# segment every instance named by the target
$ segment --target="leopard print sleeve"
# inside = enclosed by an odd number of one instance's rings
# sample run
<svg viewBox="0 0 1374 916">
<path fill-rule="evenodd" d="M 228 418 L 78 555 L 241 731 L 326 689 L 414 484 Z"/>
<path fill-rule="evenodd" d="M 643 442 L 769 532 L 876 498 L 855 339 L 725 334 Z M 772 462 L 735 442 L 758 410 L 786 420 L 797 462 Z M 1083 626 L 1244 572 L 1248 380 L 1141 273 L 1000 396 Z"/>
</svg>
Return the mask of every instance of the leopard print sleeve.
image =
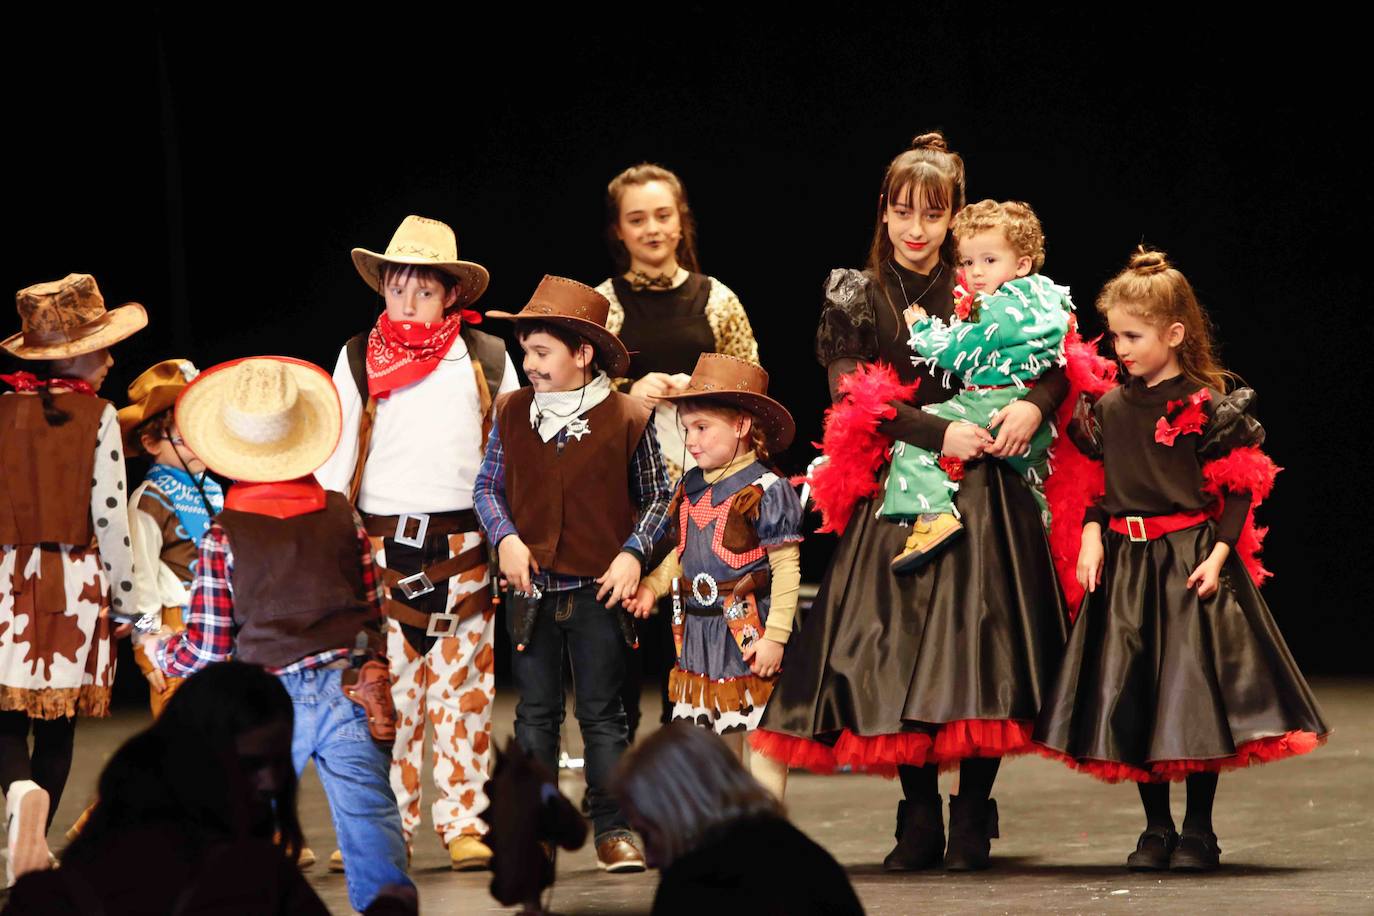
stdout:
<svg viewBox="0 0 1374 916">
<path fill-rule="evenodd" d="M 612 278 L 608 278 L 594 289 L 608 300 L 609 306 L 605 328 L 618 337 L 623 327 L 625 315 L 623 306 L 619 301 L 614 289 Z M 627 390 L 634 380 L 626 377 L 620 377 L 611 379 L 613 389 L 619 391 Z"/>
<path fill-rule="evenodd" d="M 706 308 L 706 316 L 716 341 L 716 352 L 746 360 L 754 364 L 759 365 L 758 345 L 745 310 L 735 293 L 718 280 L 711 277 L 711 288 Z"/>
</svg>

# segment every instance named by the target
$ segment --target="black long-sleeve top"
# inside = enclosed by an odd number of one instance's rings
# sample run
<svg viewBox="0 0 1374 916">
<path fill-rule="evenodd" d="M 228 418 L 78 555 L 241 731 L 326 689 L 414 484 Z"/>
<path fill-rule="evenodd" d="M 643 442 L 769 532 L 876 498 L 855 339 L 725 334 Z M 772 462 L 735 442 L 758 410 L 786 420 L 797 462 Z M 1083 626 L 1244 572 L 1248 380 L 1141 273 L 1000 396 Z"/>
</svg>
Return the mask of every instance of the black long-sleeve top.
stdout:
<svg viewBox="0 0 1374 916">
<path fill-rule="evenodd" d="M 1083 521 L 1105 525 L 1110 517 L 1165 515 L 1209 509 L 1214 497 L 1204 490 L 1203 465 L 1240 447 L 1262 445 L 1265 430 L 1249 413 L 1254 401 L 1254 391 L 1245 387 L 1225 396 L 1214 389 L 1206 389 L 1182 375 L 1148 387 L 1136 378 L 1102 396 L 1094 405 L 1078 404 L 1068 433 L 1088 456 L 1102 458 L 1105 469 L 1105 494 L 1099 503 L 1089 507 Z M 1217 539 L 1233 546 L 1239 537 L 1252 501 L 1250 493 L 1226 490 L 1217 527 Z M 1204 418 L 1200 429 L 1191 431 L 1182 413 L 1195 397 Z M 1200 390 L 1206 390 L 1206 400 L 1196 396 Z"/>
</svg>

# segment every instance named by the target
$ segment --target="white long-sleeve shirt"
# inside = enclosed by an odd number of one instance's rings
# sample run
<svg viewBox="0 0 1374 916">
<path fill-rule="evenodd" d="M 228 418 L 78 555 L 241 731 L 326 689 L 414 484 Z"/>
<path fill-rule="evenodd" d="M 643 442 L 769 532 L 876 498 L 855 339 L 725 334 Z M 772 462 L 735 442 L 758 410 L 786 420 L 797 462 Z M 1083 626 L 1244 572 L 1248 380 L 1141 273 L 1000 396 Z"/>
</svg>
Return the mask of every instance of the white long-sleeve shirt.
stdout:
<svg viewBox="0 0 1374 916">
<path fill-rule="evenodd" d="M 484 451 L 479 396 L 471 356 L 454 357 L 465 349 L 460 339 L 443 361 L 421 381 L 395 390 L 378 404 L 357 504 L 362 511 L 379 515 L 453 511 L 473 508 L 472 487 Z M 351 372 L 345 347 L 341 350 L 332 376 L 342 404 L 343 428 L 337 450 L 315 476 L 323 486 L 346 494 L 355 470 L 360 419 L 365 406 Z M 508 353 L 501 384 L 491 397 L 519 388 L 518 376 Z"/>
</svg>

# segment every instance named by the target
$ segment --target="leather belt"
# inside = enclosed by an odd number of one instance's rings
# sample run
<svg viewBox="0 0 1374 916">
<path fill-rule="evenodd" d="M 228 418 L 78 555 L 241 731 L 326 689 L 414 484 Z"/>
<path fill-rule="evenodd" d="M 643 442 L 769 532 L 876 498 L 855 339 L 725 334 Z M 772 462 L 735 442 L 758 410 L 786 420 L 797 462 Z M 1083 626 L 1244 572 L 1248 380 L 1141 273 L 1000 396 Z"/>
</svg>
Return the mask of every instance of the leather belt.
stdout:
<svg viewBox="0 0 1374 916">
<path fill-rule="evenodd" d="M 463 597 L 452 612 L 428 614 L 416 610 L 403 603 L 390 598 L 384 603 L 382 611 L 384 615 L 402 624 L 426 630 L 426 635 L 438 637 L 450 636 L 456 633 L 460 622 L 485 611 L 491 606 L 492 597 L 490 588 L 483 587 Z"/>
<path fill-rule="evenodd" d="M 766 592 L 771 584 L 771 569 L 763 568 L 735 579 L 722 582 L 712 582 L 717 598 L 709 602 L 703 600 L 695 590 L 695 580 L 684 583 L 685 589 L 700 605 L 710 605 L 705 607 L 694 606 L 689 601 L 684 608 L 685 613 L 695 616 L 721 616 L 727 607 L 755 592 Z M 730 599 L 722 603 L 718 601 L 719 594 L 728 594 Z"/>
<path fill-rule="evenodd" d="M 1145 542 L 1172 533 L 1202 524 L 1208 520 L 1208 514 L 1201 511 L 1195 511 L 1148 517 L 1136 516 L 1112 517 L 1109 521 L 1110 530 L 1125 535 L 1133 542 Z"/>
<path fill-rule="evenodd" d="M 360 513 L 368 536 L 392 538 L 401 543 L 416 547 L 422 546 L 426 534 L 443 535 L 455 534 L 478 530 L 479 526 L 477 516 L 472 509 L 433 513 L 410 513 L 399 515 L 378 515 Z M 409 534 L 413 527 L 417 533 Z"/>
</svg>

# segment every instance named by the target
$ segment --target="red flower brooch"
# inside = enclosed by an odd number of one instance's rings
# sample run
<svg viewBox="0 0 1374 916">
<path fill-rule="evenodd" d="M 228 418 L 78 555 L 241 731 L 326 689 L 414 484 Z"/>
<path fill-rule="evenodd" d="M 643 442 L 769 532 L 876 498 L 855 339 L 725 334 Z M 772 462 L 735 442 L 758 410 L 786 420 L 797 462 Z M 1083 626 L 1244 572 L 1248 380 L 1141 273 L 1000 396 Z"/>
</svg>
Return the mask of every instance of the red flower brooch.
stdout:
<svg viewBox="0 0 1374 916">
<path fill-rule="evenodd" d="M 939 466 L 942 468 L 952 482 L 957 482 L 963 479 L 965 469 L 964 462 L 959 458 L 952 456 L 942 456 L 938 461 Z"/>
<path fill-rule="evenodd" d="M 953 292 L 954 296 L 954 314 L 958 319 L 966 321 L 973 315 L 976 302 L 975 294 L 967 288 L 964 271 L 960 270 L 956 275 L 956 284 Z"/>
<path fill-rule="evenodd" d="M 1158 419 L 1155 430 L 1155 441 L 1166 446 L 1173 447 L 1178 436 L 1201 433 L 1207 419 L 1202 404 L 1210 400 L 1210 393 L 1205 387 L 1183 399 L 1169 401 L 1166 405 L 1165 416 Z"/>
</svg>

